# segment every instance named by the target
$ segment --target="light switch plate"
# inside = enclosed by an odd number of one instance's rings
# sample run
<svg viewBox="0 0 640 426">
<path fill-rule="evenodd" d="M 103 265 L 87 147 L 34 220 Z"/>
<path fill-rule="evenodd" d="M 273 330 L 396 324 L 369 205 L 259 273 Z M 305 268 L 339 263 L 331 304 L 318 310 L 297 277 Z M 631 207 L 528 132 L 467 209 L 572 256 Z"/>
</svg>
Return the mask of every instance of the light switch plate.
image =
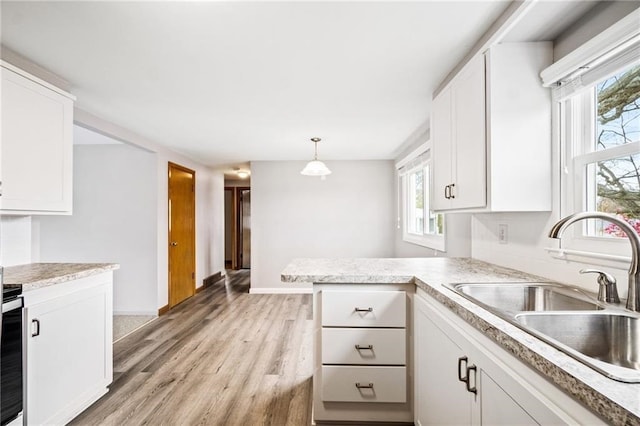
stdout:
<svg viewBox="0 0 640 426">
<path fill-rule="evenodd" d="M 508 225 L 506 224 L 499 224 L 498 227 L 498 242 L 501 244 L 507 244 L 508 240 Z"/>
</svg>

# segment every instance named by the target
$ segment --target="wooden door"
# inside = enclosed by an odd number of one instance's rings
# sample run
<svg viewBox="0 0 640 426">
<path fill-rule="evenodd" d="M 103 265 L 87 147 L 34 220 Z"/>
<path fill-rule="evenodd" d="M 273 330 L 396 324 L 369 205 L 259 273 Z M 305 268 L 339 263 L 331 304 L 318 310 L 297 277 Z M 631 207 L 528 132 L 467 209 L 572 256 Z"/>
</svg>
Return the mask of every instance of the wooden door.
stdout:
<svg viewBox="0 0 640 426">
<path fill-rule="evenodd" d="M 234 218 L 233 225 L 233 257 L 232 266 L 234 270 L 246 268 L 250 268 L 250 191 L 250 187 L 233 187 Z M 243 210 L 246 210 L 247 215 L 246 222 L 243 218 Z M 249 262 L 248 264 L 243 261 L 245 257 Z M 244 196 L 245 192 L 247 195 L 246 199 Z M 245 207 L 245 202 L 249 203 Z M 244 229 L 245 224 L 248 228 Z M 247 253 L 243 252 L 247 249 Z"/>
<path fill-rule="evenodd" d="M 173 307 L 188 298 L 194 295 L 195 291 L 195 171 L 183 167 L 173 163 L 169 163 L 168 205 L 169 209 L 169 239 L 168 244 L 169 256 L 169 307 Z"/>
<path fill-rule="evenodd" d="M 251 269 L 251 222 L 250 207 L 251 203 L 250 198 L 250 189 L 240 191 L 240 216 L 241 248 L 240 252 L 241 266 L 242 269 Z"/>
</svg>

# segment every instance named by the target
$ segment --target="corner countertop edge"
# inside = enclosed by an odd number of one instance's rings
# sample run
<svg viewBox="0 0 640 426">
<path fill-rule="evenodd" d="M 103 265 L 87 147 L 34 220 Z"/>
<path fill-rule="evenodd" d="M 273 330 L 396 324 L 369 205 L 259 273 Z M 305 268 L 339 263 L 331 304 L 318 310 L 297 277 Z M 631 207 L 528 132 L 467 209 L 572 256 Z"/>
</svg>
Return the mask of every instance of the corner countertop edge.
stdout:
<svg viewBox="0 0 640 426">
<path fill-rule="evenodd" d="M 45 287 L 99 274 L 119 269 L 120 265 L 116 263 L 32 263 L 28 264 L 4 267 L 4 285 L 7 287 L 22 287 L 23 292 Z"/>
<path fill-rule="evenodd" d="M 281 273 L 283 282 L 353 284 L 413 283 L 474 328 L 481 332 L 508 352 L 525 363 L 603 418 L 615 424 L 640 424 L 640 384 L 621 383 L 608 378 L 576 360 L 448 289 L 442 284 L 482 282 L 553 282 L 553 280 L 469 258 L 399 258 L 325 259 L 300 258 L 292 260 Z"/>
</svg>

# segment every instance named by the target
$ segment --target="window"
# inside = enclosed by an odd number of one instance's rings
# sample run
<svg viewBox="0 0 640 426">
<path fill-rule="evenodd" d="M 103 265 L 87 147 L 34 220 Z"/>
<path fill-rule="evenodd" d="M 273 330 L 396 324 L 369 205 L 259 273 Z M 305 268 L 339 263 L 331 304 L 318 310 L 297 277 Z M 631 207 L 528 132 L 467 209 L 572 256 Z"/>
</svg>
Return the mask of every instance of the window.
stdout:
<svg viewBox="0 0 640 426">
<path fill-rule="evenodd" d="M 597 211 L 615 214 L 624 219 L 640 232 L 640 62 L 636 59 L 613 71 L 612 70 L 569 94 L 560 104 L 562 135 L 565 157 L 564 182 L 562 186 L 562 197 L 564 202 L 563 215 L 579 211 Z M 623 254 L 628 252 L 628 244 L 624 239 L 624 234 L 619 227 L 606 221 L 590 220 L 576 227 L 572 244 L 582 250 L 602 252 L 610 254 Z M 600 74 L 604 74 L 607 67 L 606 63 L 600 67 Z M 597 69 L 591 73 L 598 76 Z"/>
<path fill-rule="evenodd" d="M 420 154 L 410 156 L 398 163 L 399 189 L 400 195 L 399 218 L 403 231 L 403 240 L 409 242 L 443 251 L 445 250 L 444 235 L 444 215 L 433 213 L 429 208 L 430 196 L 430 166 L 429 145 L 424 144 L 419 150 Z"/>
</svg>

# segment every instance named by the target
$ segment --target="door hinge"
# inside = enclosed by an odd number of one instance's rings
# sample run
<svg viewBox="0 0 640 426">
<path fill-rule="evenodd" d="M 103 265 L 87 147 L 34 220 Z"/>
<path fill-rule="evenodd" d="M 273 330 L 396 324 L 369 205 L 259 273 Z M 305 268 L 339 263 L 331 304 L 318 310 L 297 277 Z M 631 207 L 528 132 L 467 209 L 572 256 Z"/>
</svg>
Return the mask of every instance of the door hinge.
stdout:
<svg viewBox="0 0 640 426">
<path fill-rule="evenodd" d="M 192 279 L 195 279 L 195 272 L 192 272 Z"/>
</svg>

